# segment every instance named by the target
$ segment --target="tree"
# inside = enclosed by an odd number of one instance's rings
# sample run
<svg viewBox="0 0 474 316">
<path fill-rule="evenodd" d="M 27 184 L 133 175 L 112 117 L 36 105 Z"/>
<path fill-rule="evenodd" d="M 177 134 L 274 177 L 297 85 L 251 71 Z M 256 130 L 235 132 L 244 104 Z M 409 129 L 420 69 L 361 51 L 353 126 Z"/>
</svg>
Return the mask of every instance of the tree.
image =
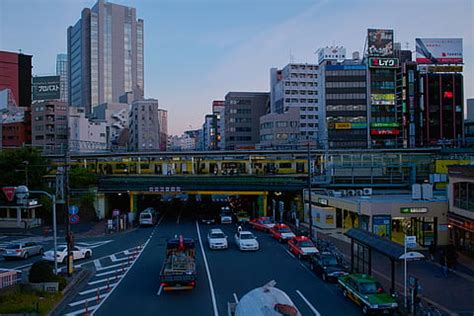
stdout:
<svg viewBox="0 0 474 316">
<path fill-rule="evenodd" d="M 70 188 L 86 188 L 90 186 L 97 185 L 97 175 L 89 172 L 86 168 L 71 168 L 69 174 L 69 182 Z"/>
<path fill-rule="evenodd" d="M 41 156 L 41 154 L 39 150 L 23 147 L 25 148 L 11 149 L 5 149 L 0 152 L 0 168 L 1 172 L 0 181 L 0 186 L 12 186 L 25 185 L 27 181 L 29 189 L 41 189 L 45 188 L 45 182 L 43 178 L 47 173 L 48 167 L 48 160 Z"/>
</svg>

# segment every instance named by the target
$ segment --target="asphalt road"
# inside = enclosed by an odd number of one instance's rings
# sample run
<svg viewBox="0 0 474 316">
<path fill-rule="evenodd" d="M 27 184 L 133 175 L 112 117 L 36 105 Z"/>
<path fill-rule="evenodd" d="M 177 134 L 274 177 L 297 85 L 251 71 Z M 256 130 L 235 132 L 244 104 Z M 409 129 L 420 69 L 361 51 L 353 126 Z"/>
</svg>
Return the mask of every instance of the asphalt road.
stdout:
<svg viewBox="0 0 474 316">
<path fill-rule="evenodd" d="M 296 305 L 303 315 L 361 315 L 359 308 L 343 297 L 336 285 L 325 283 L 310 271 L 306 262 L 301 262 L 287 252 L 287 246 L 279 243 L 266 234 L 254 231 L 260 243 L 260 250 L 256 252 L 239 252 L 233 241 L 236 225 L 197 225 L 193 219 L 178 210 L 174 213 L 168 212 L 150 237 L 143 252 L 129 271 L 94 312 L 95 315 L 128 315 L 132 314 L 149 315 L 227 315 L 227 303 L 238 300 L 249 291 L 272 280 L 276 281 L 276 286 L 285 291 Z M 159 273 L 164 259 L 165 241 L 176 234 L 198 239 L 198 228 L 202 239 L 203 249 L 197 242 L 197 262 L 198 270 L 197 287 L 190 291 L 164 292 L 160 290 Z M 212 227 L 220 227 L 229 237 L 229 250 L 209 250 L 206 239 L 207 231 Z M 204 261 L 204 253 L 207 259 L 211 281 L 209 280 Z"/>
</svg>

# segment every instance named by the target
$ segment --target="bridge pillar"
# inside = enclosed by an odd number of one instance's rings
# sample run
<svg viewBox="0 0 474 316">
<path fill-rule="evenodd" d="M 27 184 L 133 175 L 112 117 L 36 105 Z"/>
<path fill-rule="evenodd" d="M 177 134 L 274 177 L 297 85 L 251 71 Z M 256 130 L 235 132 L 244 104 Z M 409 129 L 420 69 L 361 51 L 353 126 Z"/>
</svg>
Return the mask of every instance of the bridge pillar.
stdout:
<svg viewBox="0 0 474 316">
<path fill-rule="evenodd" d="M 97 196 L 95 202 L 95 207 L 97 215 L 98 218 L 101 219 L 105 218 L 106 205 L 106 201 L 105 194 L 101 193 L 97 193 Z"/>
<path fill-rule="evenodd" d="M 131 191 L 132 192 L 129 192 L 130 209 L 130 212 L 136 212 L 137 210 L 137 199 L 135 193 Z"/>
<path fill-rule="evenodd" d="M 267 198 L 268 192 L 262 192 L 262 195 L 259 195 L 257 200 L 258 210 L 258 215 L 261 216 L 267 216 L 268 211 L 267 208 L 268 207 L 267 202 Z"/>
</svg>

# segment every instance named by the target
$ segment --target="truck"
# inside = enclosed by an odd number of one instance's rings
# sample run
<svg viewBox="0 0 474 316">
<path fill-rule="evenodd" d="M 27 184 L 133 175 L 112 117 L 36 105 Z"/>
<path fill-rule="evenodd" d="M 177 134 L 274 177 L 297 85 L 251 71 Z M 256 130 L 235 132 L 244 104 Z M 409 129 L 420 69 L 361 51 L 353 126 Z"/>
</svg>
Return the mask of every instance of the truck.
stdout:
<svg viewBox="0 0 474 316">
<path fill-rule="evenodd" d="M 164 291 L 180 290 L 193 289 L 196 285 L 196 268 L 195 245 L 194 239 L 188 238 L 184 238 L 181 234 L 179 237 L 175 236 L 175 237 L 167 240 L 165 259 L 160 274 L 160 285 Z"/>
</svg>

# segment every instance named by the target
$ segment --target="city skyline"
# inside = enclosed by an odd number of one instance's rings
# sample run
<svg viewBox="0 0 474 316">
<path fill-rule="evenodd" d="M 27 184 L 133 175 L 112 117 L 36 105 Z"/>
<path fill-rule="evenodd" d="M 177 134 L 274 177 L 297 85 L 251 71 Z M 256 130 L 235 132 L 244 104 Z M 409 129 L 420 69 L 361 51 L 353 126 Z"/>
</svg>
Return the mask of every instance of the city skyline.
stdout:
<svg viewBox="0 0 474 316">
<path fill-rule="evenodd" d="M 396 41 L 401 42 L 404 49 L 409 42 L 409 49 L 414 51 L 415 37 L 463 37 L 464 54 L 465 98 L 474 97 L 473 76 L 473 5 L 471 1 L 458 1 L 438 11 L 437 1 L 419 1 L 407 7 L 408 1 L 387 1 L 383 3 L 364 1 L 354 8 L 348 1 L 301 1 L 290 6 L 284 1 L 261 1 L 256 4 L 246 1 L 229 1 L 224 4 L 216 1 L 188 2 L 146 1 L 138 3 L 120 0 L 111 2 L 137 8 L 137 16 L 145 20 L 145 96 L 158 99 L 161 107 L 168 110 L 170 133 L 176 135 L 189 128 L 200 128 L 205 115 L 212 112 L 212 100 L 221 100 L 228 91 L 269 91 L 269 73 L 271 67 L 283 68 L 290 60 L 290 54 L 295 62 L 316 63 L 315 52 L 318 48 L 334 44 L 346 46 L 349 57 L 354 50 L 363 51 L 367 27 L 394 28 Z M 44 1 L 6 1 L 0 3 L 0 49 L 14 51 L 21 48 L 24 53 L 33 55 L 33 74 L 54 73 L 56 54 L 67 51 L 67 27 L 77 21 L 83 8 L 92 7 L 96 1 L 88 0 L 68 2 L 54 1 L 44 10 Z M 50 34 L 49 37 L 31 35 L 31 29 L 39 29 L 42 34 Z M 38 27 L 38 19 L 56 21 Z M 17 20 L 23 20 L 21 29 L 12 27 Z"/>
</svg>

